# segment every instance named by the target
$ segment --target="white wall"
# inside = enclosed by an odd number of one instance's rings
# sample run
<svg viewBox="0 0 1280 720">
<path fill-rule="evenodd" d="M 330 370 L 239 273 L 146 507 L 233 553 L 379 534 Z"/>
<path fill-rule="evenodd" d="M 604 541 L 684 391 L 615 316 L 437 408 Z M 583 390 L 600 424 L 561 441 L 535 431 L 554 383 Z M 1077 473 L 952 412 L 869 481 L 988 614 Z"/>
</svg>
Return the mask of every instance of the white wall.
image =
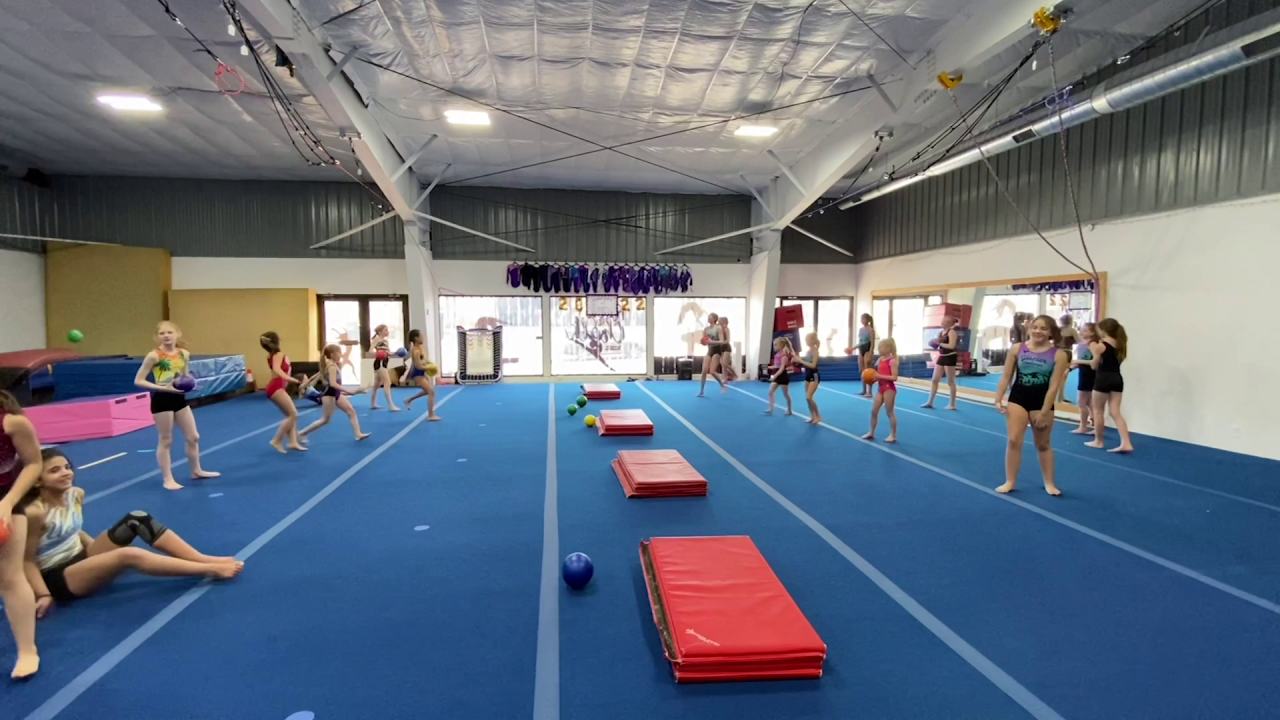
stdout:
<svg viewBox="0 0 1280 720">
<path fill-rule="evenodd" d="M 174 257 L 172 261 L 172 285 L 174 290 L 203 289 L 277 288 L 310 288 L 325 294 L 408 294 L 408 282 L 404 261 L 400 259 L 311 259 Z"/>
<path fill-rule="evenodd" d="M 1085 235 L 1098 270 L 1108 273 L 1107 314 L 1123 323 L 1131 341 L 1125 368 L 1125 415 L 1133 431 L 1280 460 L 1280 444 L 1275 441 L 1276 420 L 1267 397 L 1280 347 L 1280 334 L 1269 329 L 1274 306 L 1275 268 L 1280 267 L 1280 249 L 1275 230 L 1280 224 L 1280 196 L 1090 226 Z M 871 292 L 929 285 L 1043 276 L 1076 272 L 1033 235 L 876 261 L 857 265 L 859 311 L 869 311 Z M 1085 264 L 1075 229 L 1049 235 L 1051 241 L 1076 261 Z"/>
<path fill-rule="evenodd" d="M 0 250 L 0 352 L 6 352 L 42 348 L 46 347 L 45 275 L 44 256 L 39 254 Z"/>
</svg>

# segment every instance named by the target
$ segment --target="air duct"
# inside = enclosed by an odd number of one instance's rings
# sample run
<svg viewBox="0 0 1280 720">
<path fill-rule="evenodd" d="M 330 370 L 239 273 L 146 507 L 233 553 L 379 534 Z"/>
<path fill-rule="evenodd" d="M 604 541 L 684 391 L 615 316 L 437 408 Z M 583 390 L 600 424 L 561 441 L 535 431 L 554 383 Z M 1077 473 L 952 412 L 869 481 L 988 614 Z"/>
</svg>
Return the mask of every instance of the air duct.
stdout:
<svg viewBox="0 0 1280 720">
<path fill-rule="evenodd" d="M 1280 10 L 1274 10 L 1206 38 L 1200 42 L 1173 52 L 1161 59 L 1127 71 L 1095 87 L 1091 93 L 1067 108 L 1050 111 L 1039 119 L 991 140 L 984 141 L 909 176 L 892 181 L 839 203 L 840 209 L 847 209 L 932 177 L 939 176 L 1010 150 L 1033 140 L 1049 136 L 1103 116 L 1128 109 L 1265 60 L 1280 55 Z M 1210 49 L 1200 50 L 1206 43 Z"/>
</svg>

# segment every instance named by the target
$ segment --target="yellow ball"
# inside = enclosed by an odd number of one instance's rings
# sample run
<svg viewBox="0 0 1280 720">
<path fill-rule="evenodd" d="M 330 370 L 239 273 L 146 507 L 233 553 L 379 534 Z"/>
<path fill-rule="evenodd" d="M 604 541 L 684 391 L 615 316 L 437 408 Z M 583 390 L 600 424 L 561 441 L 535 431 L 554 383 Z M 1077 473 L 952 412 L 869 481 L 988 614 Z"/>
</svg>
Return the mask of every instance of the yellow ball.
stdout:
<svg viewBox="0 0 1280 720">
<path fill-rule="evenodd" d="M 596 424 L 596 417 L 593 415 L 588 415 L 584 418 L 584 422 L 587 427 L 594 427 Z"/>
<path fill-rule="evenodd" d="M 438 366 L 433 363 L 428 363 L 426 366 L 426 374 L 431 377 L 437 376 L 438 372 Z"/>
</svg>

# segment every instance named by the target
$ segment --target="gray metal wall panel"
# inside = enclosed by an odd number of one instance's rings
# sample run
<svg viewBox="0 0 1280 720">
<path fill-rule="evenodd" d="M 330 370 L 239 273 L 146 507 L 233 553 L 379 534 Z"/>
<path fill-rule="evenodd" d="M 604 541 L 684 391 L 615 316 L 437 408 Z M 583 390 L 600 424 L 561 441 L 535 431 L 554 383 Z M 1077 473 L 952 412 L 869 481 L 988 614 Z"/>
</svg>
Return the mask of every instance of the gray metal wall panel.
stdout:
<svg viewBox="0 0 1280 720">
<path fill-rule="evenodd" d="M 46 236 L 51 215 L 53 194 L 50 190 L 39 188 L 29 183 L 13 178 L 0 176 L 0 233 L 35 236 Z M 0 249 L 39 253 L 43 251 L 43 242 L 0 237 Z"/>
<path fill-rule="evenodd" d="M 1166 211 L 1280 192 L 1280 60 L 1272 60 L 1123 112 L 1067 130 L 1068 159 L 1082 223 Z M 1044 232 L 1075 225 L 1058 136 L 1044 138 L 989 159 L 1018 208 L 1012 207 L 982 162 L 858 206 L 851 211 L 855 253 L 859 262 L 943 247 L 1026 234 L 1031 230 L 1018 213 L 1019 208 Z M 1195 42 L 1206 26 L 1213 32 L 1280 5 L 1280 0 L 1229 0 L 1133 58 L 1134 64 Z M 1112 65 L 1084 83 L 1088 86 L 1128 68 Z"/>
<path fill-rule="evenodd" d="M 432 256 L 443 259 L 526 259 L 542 261 L 616 262 L 746 262 L 751 255 L 749 235 L 731 238 L 657 257 L 656 251 L 751 226 L 751 199 L 743 196 L 658 194 L 462 187 L 436 189 L 430 197 L 431 215 L 536 249 L 535 255 L 432 222 L 431 226 Z"/>
</svg>

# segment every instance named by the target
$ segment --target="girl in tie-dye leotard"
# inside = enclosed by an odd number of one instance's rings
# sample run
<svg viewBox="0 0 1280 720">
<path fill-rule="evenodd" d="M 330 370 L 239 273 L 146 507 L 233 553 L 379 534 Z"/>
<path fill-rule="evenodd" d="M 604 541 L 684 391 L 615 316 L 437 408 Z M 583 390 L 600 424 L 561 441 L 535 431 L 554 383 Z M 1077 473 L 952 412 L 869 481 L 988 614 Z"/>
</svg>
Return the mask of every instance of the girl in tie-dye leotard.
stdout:
<svg viewBox="0 0 1280 720">
<path fill-rule="evenodd" d="M 1010 349 L 997 393 L 996 408 L 1006 415 L 1009 439 L 1005 461 L 1006 483 L 995 489 L 1004 494 L 1015 489 L 1027 425 L 1032 425 L 1035 445 L 1043 475 L 1046 492 L 1054 496 L 1062 494 L 1055 485 L 1054 460 L 1051 437 L 1054 420 L 1054 400 L 1064 379 L 1069 362 L 1068 353 L 1060 348 L 1061 338 L 1058 324 L 1050 316 L 1042 315 L 1032 321 L 1028 339 Z M 1004 397 L 1009 390 L 1007 405 Z"/>
</svg>

